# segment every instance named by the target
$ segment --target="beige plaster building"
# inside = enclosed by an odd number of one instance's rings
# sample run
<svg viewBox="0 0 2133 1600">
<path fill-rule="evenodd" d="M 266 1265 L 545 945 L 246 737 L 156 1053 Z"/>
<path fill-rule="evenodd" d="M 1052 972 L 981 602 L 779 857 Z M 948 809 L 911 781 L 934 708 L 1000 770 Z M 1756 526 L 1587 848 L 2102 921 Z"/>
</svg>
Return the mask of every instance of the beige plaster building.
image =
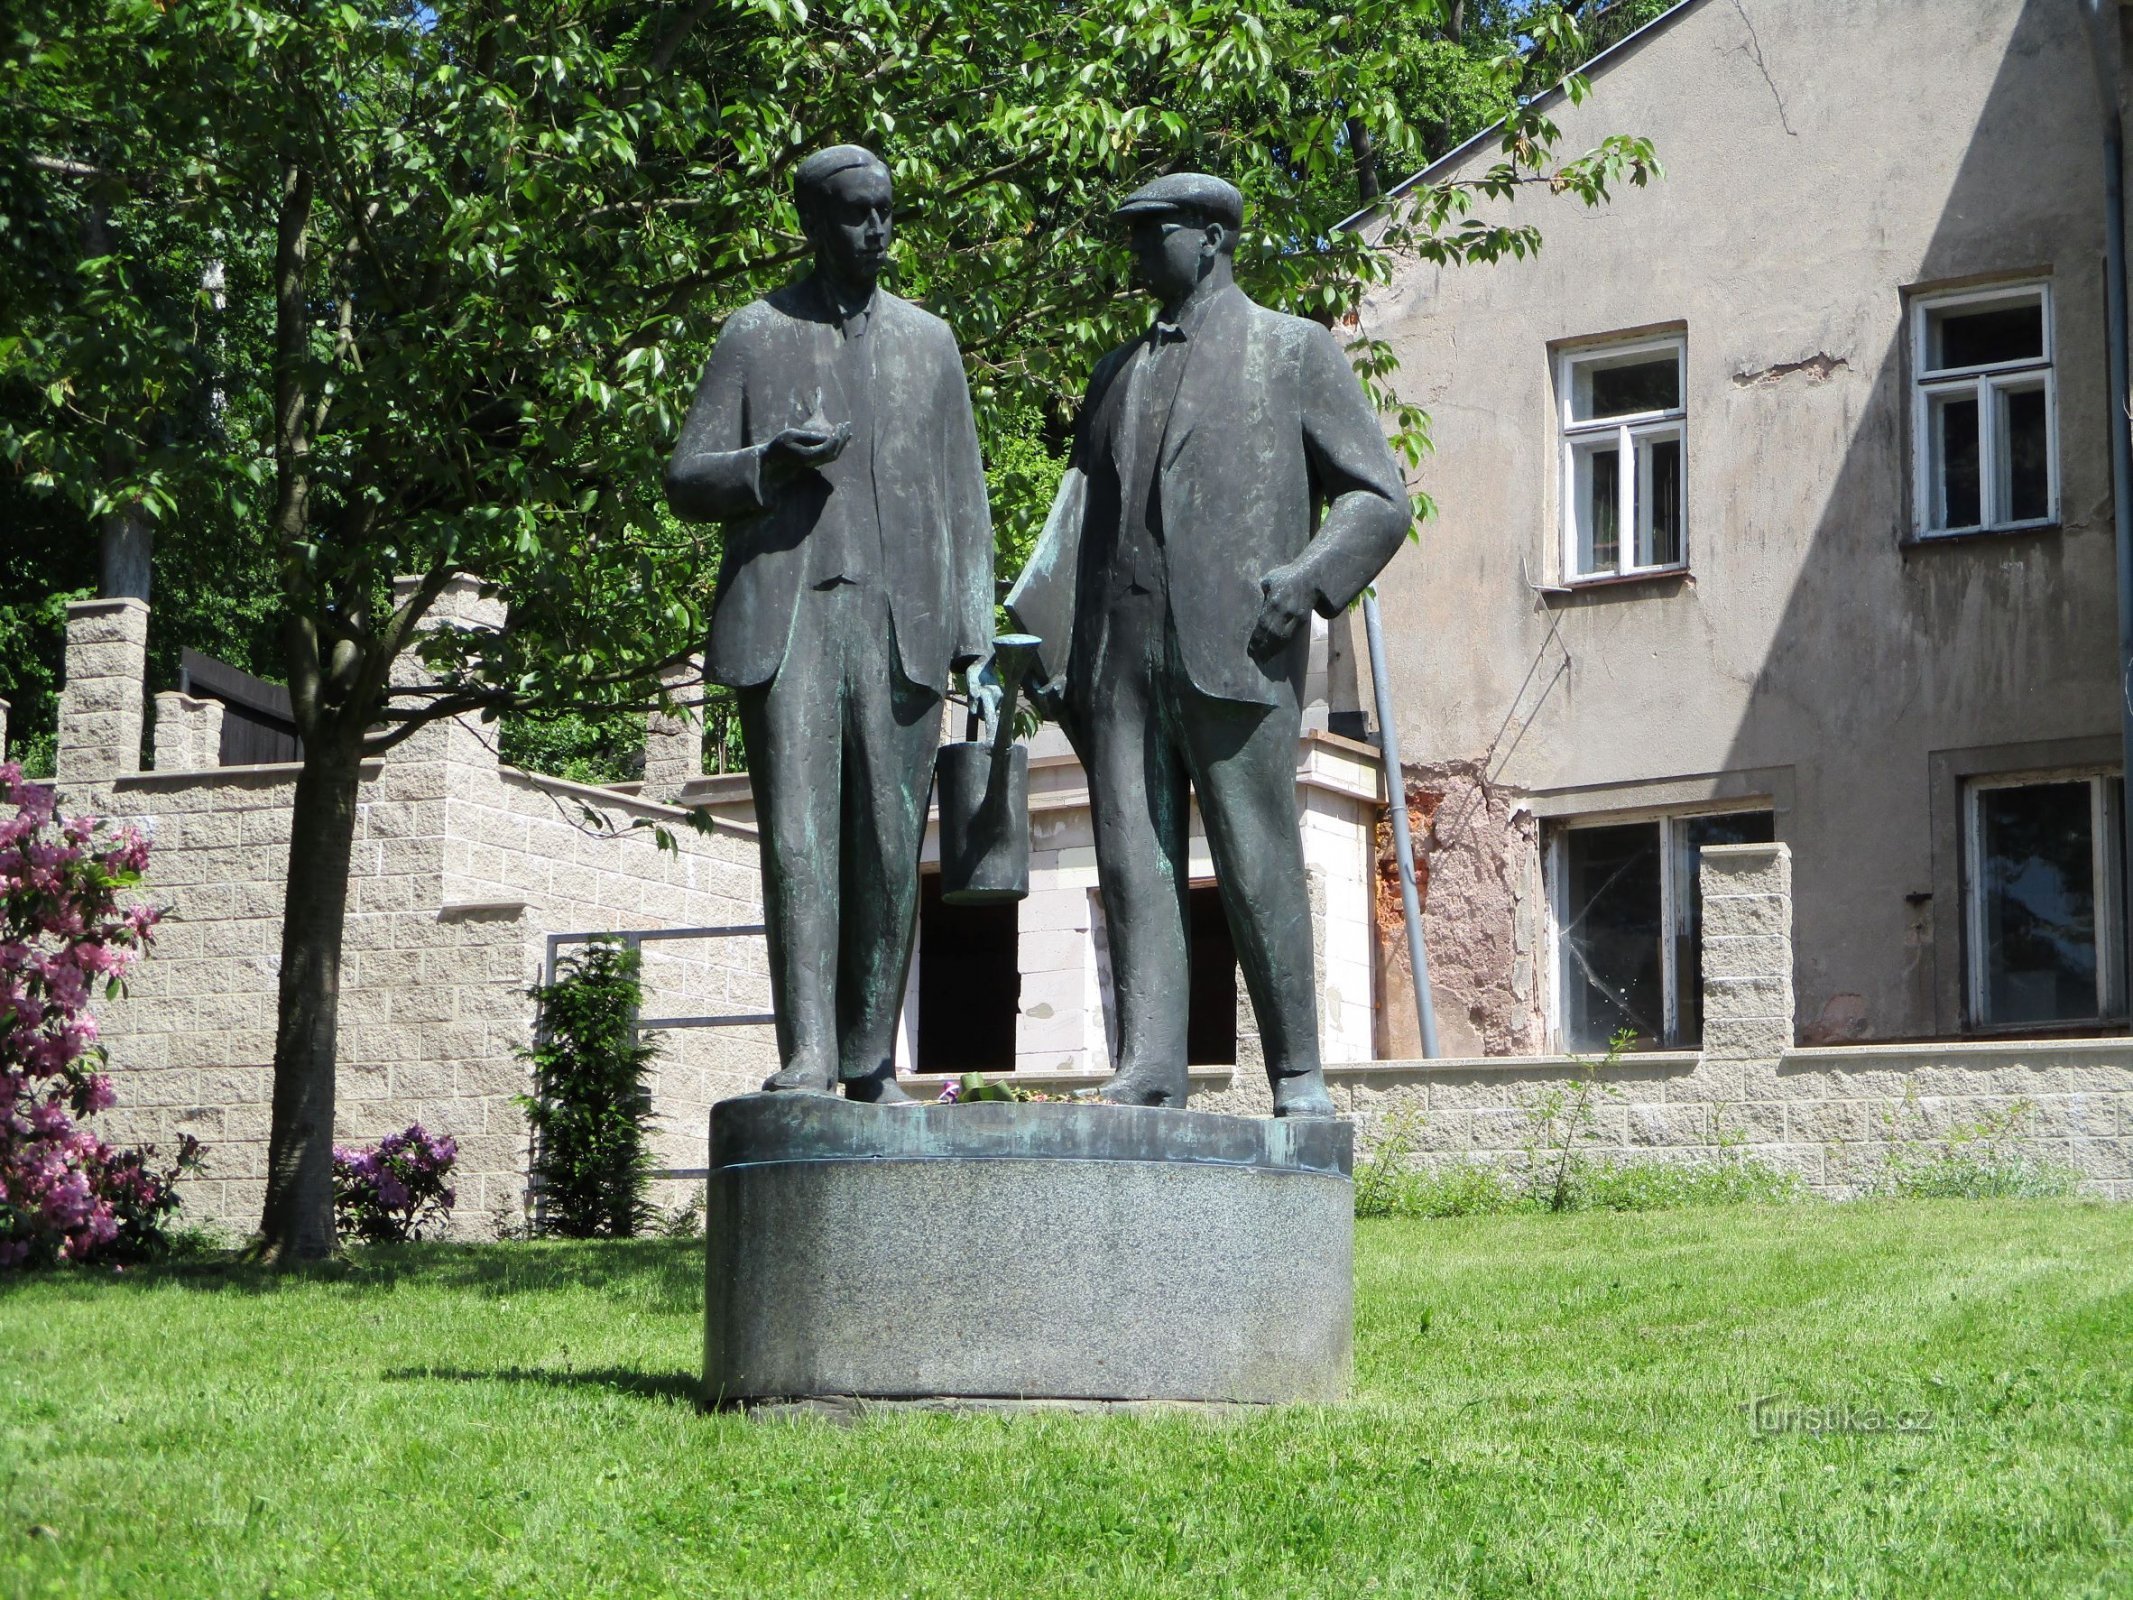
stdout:
<svg viewBox="0 0 2133 1600">
<path fill-rule="evenodd" d="M 1437 451 L 1420 478 L 1442 513 L 1380 583 L 1403 744 L 1429 825 L 1431 951 L 1446 1050 L 1475 1056 L 1598 1047 L 1622 1027 L 1648 1045 L 1694 1046 L 1701 1020 L 1697 852 L 1706 844 L 1777 839 L 1789 846 L 1796 902 L 1795 1029 L 1801 1044 L 2121 1031 L 2125 1016 L 2114 556 L 2108 437 L 2101 118 L 2075 0 L 1688 0 L 1593 64 L 1588 102 L 1550 105 L 1572 152 L 1616 131 L 1651 137 L 1667 175 L 1600 208 L 1528 194 L 1508 210 L 1544 235 L 1537 257 L 1467 270 L 1403 263 L 1363 316 L 1401 355 L 1406 395 L 1431 412 Z M 1420 176 L 1473 177 L 1499 157 L 1486 134 Z"/>
</svg>

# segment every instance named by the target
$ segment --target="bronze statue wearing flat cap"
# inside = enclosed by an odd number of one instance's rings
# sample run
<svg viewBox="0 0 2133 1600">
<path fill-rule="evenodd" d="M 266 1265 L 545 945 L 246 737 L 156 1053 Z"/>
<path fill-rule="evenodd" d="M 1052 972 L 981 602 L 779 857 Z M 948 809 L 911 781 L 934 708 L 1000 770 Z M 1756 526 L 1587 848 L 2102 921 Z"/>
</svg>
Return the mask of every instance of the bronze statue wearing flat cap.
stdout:
<svg viewBox="0 0 2133 1600">
<path fill-rule="evenodd" d="M 1076 425 L 1070 467 L 1037 548 L 1007 603 L 1017 625 L 1047 641 L 1036 692 L 1059 715 L 1087 770 L 1118 1027 L 1119 1065 L 1104 1095 L 1124 1103 L 1181 1106 L 1186 1102 L 1188 786 L 1197 797 L 1244 980 L 1257 1017 L 1278 1116 L 1332 1116 L 1321 1070 L 1310 914 L 1294 792 L 1310 611 L 1332 617 L 1352 602 L 1399 548 L 1410 519 L 1404 480 L 1356 375 L 1326 328 L 1255 305 L 1234 283 L 1232 259 L 1244 207 L 1235 187 L 1207 174 L 1171 174 L 1120 203 L 1138 280 L 1161 304 L 1153 327 L 1097 363 Z"/>
<path fill-rule="evenodd" d="M 993 549 L 986 490 L 963 365 L 948 325 L 878 286 L 892 235 L 892 174 L 871 151 L 845 144 L 811 154 L 795 171 L 795 202 L 816 257 L 809 276 L 732 314 L 714 348 L 667 470 L 668 501 L 681 517 L 724 523 L 724 547 L 707 648 L 707 678 L 736 688 L 760 838 L 766 923 L 781 1068 L 764 1087 L 902 1101 L 893 1070 L 894 1036 L 914 940 L 920 852 L 945 693 L 955 670 L 979 674 L 992 637 Z M 973 693 L 997 703 L 997 684 L 977 682 Z"/>
</svg>

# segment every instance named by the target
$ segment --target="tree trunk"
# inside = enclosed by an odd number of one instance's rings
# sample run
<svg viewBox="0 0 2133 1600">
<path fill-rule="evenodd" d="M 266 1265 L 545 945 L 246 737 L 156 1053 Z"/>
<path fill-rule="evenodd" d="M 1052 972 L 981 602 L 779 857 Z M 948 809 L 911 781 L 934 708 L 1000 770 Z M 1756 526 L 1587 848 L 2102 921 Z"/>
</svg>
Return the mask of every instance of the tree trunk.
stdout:
<svg viewBox="0 0 2133 1600">
<path fill-rule="evenodd" d="M 153 524 L 137 503 L 99 518 L 98 595 L 102 598 L 130 597 L 147 601 L 151 595 Z M 83 215 L 85 253 L 94 256 L 110 256 L 117 252 L 109 224 L 107 201 L 101 192 L 92 198 Z M 126 472 L 126 455 L 113 443 L 103 453 L 103 478 L 107 487 Z M 143 440 L 155 427 L 151 417 L 142 429 Z"/>
<path fill-rule="evenodd" d="M 149 600 L 151 591 L 153 539 L 153 524 L 137 505 L 103 516 L 100 524 L 98 593 L 102 598 L 127 597 Z M 114 460 L 106 467 L 109 472 L 123 470 Z"/>
<path fill-rule="evenodd" d="M 295 789 L 284 913 L 267 1191 L 260 1230 L 264 1258 L 281 1266 L 330 1256 L 337 1246 L 331 1193 L 339 987 L 360 765 L 360 736 L 351 739 L 336 730 L 308 746 Z"/>
<path fill-rule="evenodd" d="M 1345 121 L 1353 160 L 1360 206 L 1368 207 L 1380 197 L 1381 187 L 1374 139 L 1366 123 L 1359 117 L 1350 117 Z"/>
</svg>

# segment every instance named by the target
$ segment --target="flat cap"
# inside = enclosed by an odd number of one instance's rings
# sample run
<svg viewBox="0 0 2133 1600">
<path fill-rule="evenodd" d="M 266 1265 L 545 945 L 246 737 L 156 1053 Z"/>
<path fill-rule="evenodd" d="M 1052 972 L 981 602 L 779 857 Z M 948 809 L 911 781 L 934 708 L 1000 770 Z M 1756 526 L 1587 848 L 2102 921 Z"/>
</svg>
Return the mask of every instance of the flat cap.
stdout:
<svg viewBox="0 0 2133 1600">
<path fill-rule="evenodd" d="M 1243 198 L 1234 186 L 1215 176 L 1197 173 L 1175 173 L 1160 177 L 1126 197 L 1113 211 L 1113 217 L 1125 219 L 1170 213 L 1183 213 L 1212 222 L 1222 223 L 1234 230 L 1242 228 Z"/>
</svg>

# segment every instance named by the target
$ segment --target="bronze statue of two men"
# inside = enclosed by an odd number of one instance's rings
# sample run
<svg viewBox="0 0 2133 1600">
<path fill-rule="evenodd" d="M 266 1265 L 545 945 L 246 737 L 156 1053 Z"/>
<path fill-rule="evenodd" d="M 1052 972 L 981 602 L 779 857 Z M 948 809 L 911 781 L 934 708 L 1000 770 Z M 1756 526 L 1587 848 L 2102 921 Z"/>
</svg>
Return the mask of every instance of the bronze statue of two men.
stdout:
<svg viewBox="0 0 2133 1600">
<path fill-rule="evenodd" d="M 1312 939 L 1294 785 L 1310 612 L 1332 617 L 1351 603 L 1398 549 L 1410 519 L 1404 481 L 1361 386 L 1326 328 L 1255 305 L 1231 272 L 1243 199 L 1218 177 L 1174 173 L 1120 204 L 1140 284 L 1160 303 L 1154 326 L 1098 363 L 1074 431 L 1071 460 L 1038 547 L 1006 601 L 1016 625 L 1044 640 L 1031 692 L 1061 723 L 1086 769 L 1118 1021 L 1119 1068 L 1102 1095 L 1120 1103 L 1182 1107 L 1186 1100 L 1188 786 L 1197 795 L 1239 964 L 1258 1019 L 1277 1116 L 1334 1115 L 1321 1073 Z M 915 933 L 920 851 L 944 700 L 955 673 L 975 702 L 996 713 L 1001 688 L 991 662 L 993 567 L 988 503 L 964 371 L 949 327 L 878 286 L 893 227 L 890 172 L 870 151 L 839 145 L 801 163 L 794 193 L 816 261 L 809 277 L 734 314 L 716 344 L 667 473 L 677 514 L 725 523 L 725 552 L 711 624 L 706 676 L 736 689 L 756 801 L 781 1069 L 765 1086 L 895 1102 L 894 1035 Z"/>
</svg>

